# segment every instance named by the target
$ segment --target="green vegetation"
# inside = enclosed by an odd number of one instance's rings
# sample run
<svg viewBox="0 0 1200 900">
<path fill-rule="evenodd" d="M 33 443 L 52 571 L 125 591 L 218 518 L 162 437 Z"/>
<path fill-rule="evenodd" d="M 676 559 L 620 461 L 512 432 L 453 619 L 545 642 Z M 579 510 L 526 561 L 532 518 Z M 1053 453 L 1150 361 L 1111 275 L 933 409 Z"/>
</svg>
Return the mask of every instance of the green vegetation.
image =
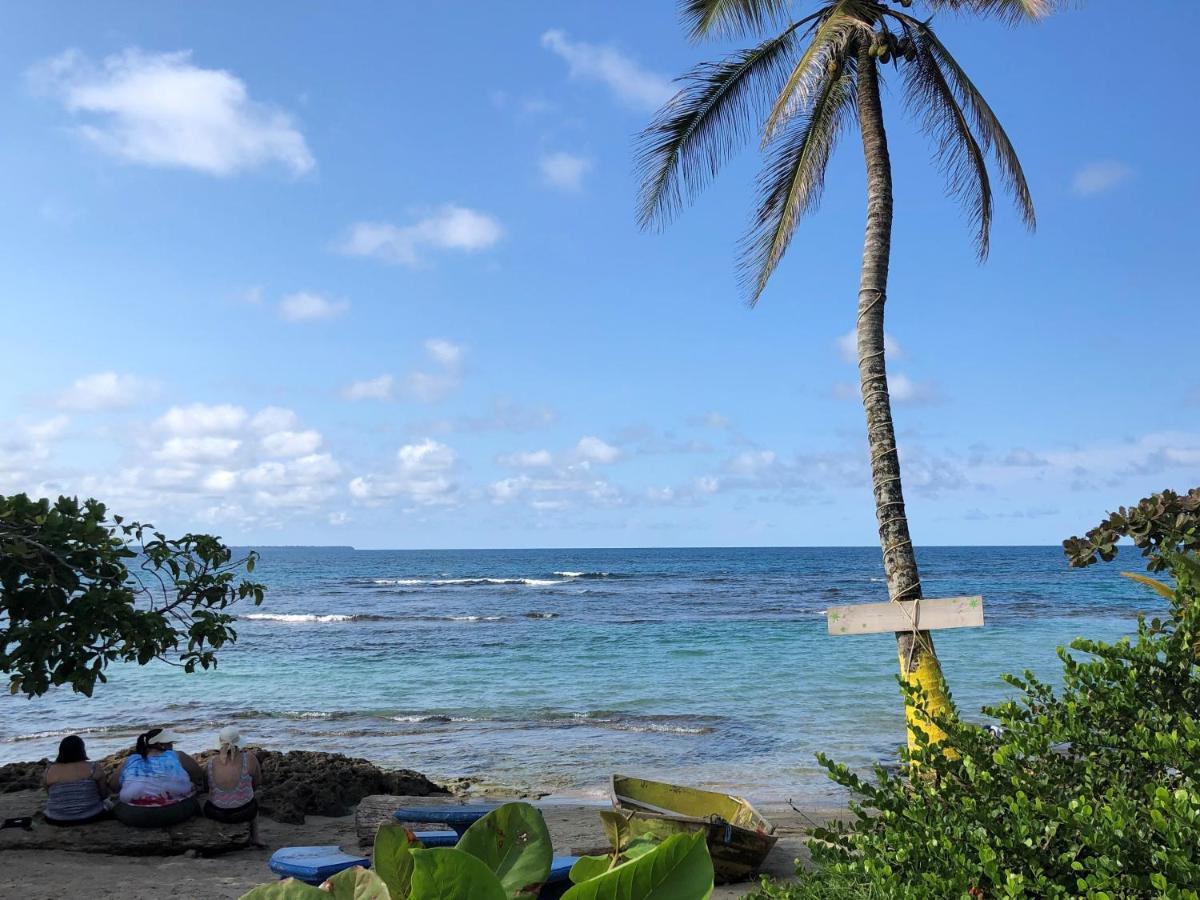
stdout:
<svg viewBox="0 0 1200 900">
<path fill-rule="evenodd" d="M 752 36 L 772 28 L 780 29 L 763 42 L 692 70 L 682 91 L 661 110 L 642 138 L 640 161 L 643 179 L 638 218 L 644 227 L 668 222 L 753 135 L 759 138 L 766 160 L 759 178 L 759 200 L 740 263 L 749 303 L 756 303 L 791 243 L 799 219 L 819 207 L 827 166 L 842 132 L 856 125 L 863 145 L 867 179 L 866 228 L 857 305 L 857 351 L 880 541 L 890 600 L 903 602 L 921 599 L 922 590 L 905 508 L 885 361 L 884 324 L 893 222 L 893 181 L 882 103 L 881 72 L 890 63 L 901 76 L 891 83 L 933 144 L 935 161 L 945 177 L 949 194 L 961 203 L 973 226 L 980 261 L 987 257 L 993 208 L 993 186 L 987 163 L 990 155 L 1025 224 L 1036 224 L 1032 199 L 1018 156 L 995 113 L 931 26 L 931 18 L 909 15 L 912 0 L 826 0 L 808 16 L 794 17 L 794 3 L 781 0 L 683 0 L 684 16 L 693 39 Z M 932 719 L 908 715 L 910 745 L 921 728 L 935 742 L 943 736 L 930 728 L 952 710 L 931 636 L 927 631 L 896 632 L 901 673 L 906 685 L 923 693 L 938 715 Z M 921 0 L 928 13 L 950 10 L 1017 21 L 1037 19 L 1051 12 L 1058 0 Z"/>
<path fill-rule="evenodd" d="M 1029 673 L 1005 678 L 1018 692 L 1016 698 L 983 711 L 1000 722 L 1000 734 L 947 717 L 938 722 L 948 736 L 940 747 L 921 739 L 917 748 L 904 754 L 898 775 L 878 768 L 869 782 L 839 763 L 820 757 L 833 778 L 852 793 L 855 822 L 815 831 L 811 845 L 818 875 L 800 874 L 799 884 L 765 887 L 757 898 L 811 898 L 849 896 L 896 898 L 1003 897 L 1200 898 L 1200 596 L 1200 558 L 1196 554 L 1200 520 L 1200 490 L 1182 497 L 1166 491 L 1112 516 L 1086 536 L 1063 542 L 1072 564 L 1080 566 L 1111 558 L 1118 537 L 1131 536 L 1154 570 L 1168 572 L 1173 582 L 1163 615 L 1139 619 L 1136 635 L 1111 644 L 1082 638 L 1061 651 L 1063 686 L 1058 690 Z M 925 714 L 933 715 L 919 692 L 909 687 L 912 703 Z"/>
<path fill-rule="evenodd" d="M 155 659 L 168 660 L 190 672 L 217 665 L 216 651 L 237 638 L 227 608 L 237 600 L 263 601 L 264 586 L 238 577 L 242 569 L 251 574 L 258 555 L 252 552 L 239 559 L 217 537 L 195 533 L 171 540 L 148 524 L 128 523 L 96 501 L 62 497 L 53 503 L 19 494 L 0 497 L 0 671 L 10 677 L 10 692 L 37 696 L 61 684 L 90 697 L 97 683 L 106 681 L 104 670 L 112 661 L 147 663 Z"/>
<path fill-rule="evenodd" d="M 541 812 L 527 803 L 509 803 L 497 808 L 467 829 L 455 848 L 424 849 L 411 832 L 399 825 L 382 825 L 376 835 L 372 871 L 356 867 L 339 872 L 318 889 L 292 879 L 253 888 L 241 900 L 318 900 L 331 896 L 353 900 L 524 900 L 536 897 L 552 867 L 552 844 Z M 673 836 L 661 842 L 643 840 L 609 856 L 582 857 L 569 873 L 572 883 L 562 900 L 704 900 L 712 893 L 714 872 L 703 834 Z"/>
</svg>

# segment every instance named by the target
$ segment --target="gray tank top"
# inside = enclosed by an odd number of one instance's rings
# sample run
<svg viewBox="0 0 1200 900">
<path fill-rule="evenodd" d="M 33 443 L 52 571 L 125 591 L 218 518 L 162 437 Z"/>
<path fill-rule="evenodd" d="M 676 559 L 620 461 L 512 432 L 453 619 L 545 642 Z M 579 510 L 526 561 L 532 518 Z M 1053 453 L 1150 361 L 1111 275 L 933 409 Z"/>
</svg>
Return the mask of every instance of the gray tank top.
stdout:
<svg viewBox="0 0 1200 900">
<path fill-rule="evenodd" d="M 48 799 L 45 811 L 47 817 L 58 820 L 75 820 L 87 818 L 100 813 L 104 808 L 98 785 L 94 779 L 96 763 L 92 762 L 90 778 L 58 783 L 48 786 Z"/>
</svg>

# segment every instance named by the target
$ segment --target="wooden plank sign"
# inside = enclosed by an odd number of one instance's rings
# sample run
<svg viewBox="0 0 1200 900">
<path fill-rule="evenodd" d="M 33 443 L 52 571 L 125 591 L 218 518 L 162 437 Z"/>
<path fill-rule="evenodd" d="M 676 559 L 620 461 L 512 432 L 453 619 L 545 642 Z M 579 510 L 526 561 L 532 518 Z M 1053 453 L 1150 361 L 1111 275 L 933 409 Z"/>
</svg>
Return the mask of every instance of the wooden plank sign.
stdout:
<svg viewBox="0 0 1200 900">
<path fill-rule="evenodd" d="M 965 627 L 979 627 L 984 625 L 982 596 L 924 599 L 919 601 L 860 604 L 830 607 L 827 611 L 828 632 L 835 636 L 868 634 L 918 630 L 935 630 Z"/>
</svg>

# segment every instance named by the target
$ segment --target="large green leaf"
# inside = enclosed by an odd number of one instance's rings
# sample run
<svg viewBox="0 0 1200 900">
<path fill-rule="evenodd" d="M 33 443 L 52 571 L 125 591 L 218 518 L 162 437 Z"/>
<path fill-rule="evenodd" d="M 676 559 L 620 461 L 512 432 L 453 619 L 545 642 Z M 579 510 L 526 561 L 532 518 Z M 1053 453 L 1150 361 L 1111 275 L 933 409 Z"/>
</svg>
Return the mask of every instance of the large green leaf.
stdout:
<svg viewBox="0 0 1200 900">
<path fill-rule="evenodd" d="M 577 884 L 600 876 L 616 866 L 637 858 L 652 851 L 661 843 L 657 836 L 644 835 L 633 839 L 620 851 L 614 850 L 613 854 L 593 856 L 581 856 L 572 867 L 569 874 L 571 882 Z"/>
<path fill-rule="evenodd" d="M 706 900 L 712 894 L 714 874 L 703 831 L 692 834 L 680 834 L 670 837 L 656 848 L 595 878 L 575 885 L 563 895 L 563 900 Z"/>
<path fill-rule="evenodd" d="M 390 900 L 388 886 L 375 872 L 355 865 L 338 873 L 329 879 L 322 885 L 323 897 L 327 900 Z"/>
<path fill-rule="evenodd" d="M 484 863 L 471 854 L 456 848 L 433 848 L 412 851 L 413 869 L 411 880 L 410 900 L 501 900 L 507 900 L 507 894 L 499 879 Z"/>
<path fill-rule="evenodd" d="M 377 831 L 373 851 L 373 869 L 387 885 L 392 900 L 405 900 L 409 897 L 411 876 L 413 867 L 411 850 L 422 846 L 407 828 L 398 824 L 382 824 Z"/>
<path fill-rule="evenodd" d="M 553 853 L 551 838 L 541 812 L 528 803 L 508 803 L 497 808 L 471 825 L 458 842 L 457 848 L 472 855 L 484 863 L 499 879 L 509 900 L 536 897 L 548 877 L 552 863 Z"/>
<path fill-rule="evenodd" d="M 240 900 L 329 900 L 329 896 L 326 892 L 292 878 L 258 886 L 242 896 Z"/>
<path fill-rule="evenodd" d="M 613 857 L 609 855 L 601 856 L 581 856 L 574 864 L 570 870 L 569 877 L 573 884 L 581 883 L 601 876 L 611 868 L 613 861 Z"/>
</svg>

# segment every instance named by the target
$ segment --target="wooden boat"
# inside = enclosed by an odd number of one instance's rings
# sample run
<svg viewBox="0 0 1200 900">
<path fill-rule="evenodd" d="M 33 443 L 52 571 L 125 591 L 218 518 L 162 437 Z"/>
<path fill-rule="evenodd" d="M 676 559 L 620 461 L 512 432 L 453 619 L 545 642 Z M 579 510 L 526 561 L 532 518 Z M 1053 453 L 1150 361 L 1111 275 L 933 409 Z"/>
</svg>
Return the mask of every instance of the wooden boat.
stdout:
<svg viewBox="0 0 1200 900">
<path fill-rule="evenodd" d="M 611 799 L 615 809 L 627 823 L 630 838 L 646 834 L 664 838 L 676 833 L 704 831 L 718 884 L 746 880 L 756 873 L 777 841 L 774 826 L 745 799 L 707 790 L 621 775 L 611 777 Z"/>
</svg>

